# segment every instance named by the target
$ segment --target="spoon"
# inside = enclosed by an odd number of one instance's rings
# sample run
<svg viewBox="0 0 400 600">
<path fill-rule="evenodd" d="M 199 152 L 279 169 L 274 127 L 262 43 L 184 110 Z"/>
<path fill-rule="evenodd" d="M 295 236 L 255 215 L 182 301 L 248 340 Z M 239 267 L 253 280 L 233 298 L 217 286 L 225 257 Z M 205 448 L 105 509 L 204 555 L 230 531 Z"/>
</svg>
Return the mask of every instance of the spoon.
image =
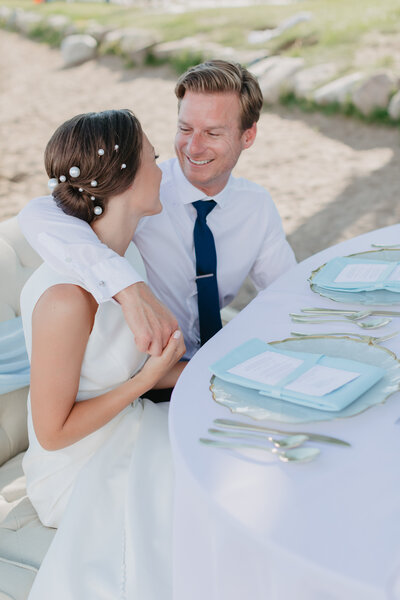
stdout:
<svg viewBox="0 0 400 600">
<path fill-rule="evenodd" d="M 224 436 L 232 438 L 244 438 L 248 439 L 249 435 L 259 439 L 266 439 L 273 444 L 276 448 L 289 449 L 298 447 L 309 439 L 307 435 L 291 435 L 280 438 L 275 438 L 271 436 L 263 434 L 251 433 L 242 433 L 236 432 L 224 431 L 217 429 L 212 428 L 208 430 L 208 433 L 216 435 Z"/>
<path fill-rule="evenodd" d="M 319 448 L 304 447 L 289 449 L 283 452 L 276 448 L 247 443 L 239 443 L 209 439 L 207 438 L 199 438 L 200 443 L 211 446 L 228 449 L 256 449 L 266 451 L 276 455 L 282 462 L 307 462 L 313 460 L 320 452 Z"/>
<path fill-rule="evenodd" d="M 302 314 L 303 312 L 312 316 L 329 315 L 343 315 L 349 318 L 351 317 L 357 320 L 357 318 L 363 318 L 369 316 L 400 316 L 400 311 L 386 310 L 372 309 L 359 311 L 359 310 L 346 309 L 326 308 L 321 308 L 315 307 L 313 308 L 304 308 L 300 309 Z M 297 316 L 307 316 L 303 314 Z"/>
<path fill-rule="evenodd" d="M 292 321 L 296 323 L 300 323 L 317 324 L 329 322 L 349 322 L 349 320 L 346 316 L 344 319 L 310 319 L 309 317 L 299 316 L 291 316 Z M 380 319 L 366 322 L 355 320 L 352 321 L 353 323 L 363 329 L 376 329 L 384 326 L 390 323 L 392 319 Z"/>
</svg>

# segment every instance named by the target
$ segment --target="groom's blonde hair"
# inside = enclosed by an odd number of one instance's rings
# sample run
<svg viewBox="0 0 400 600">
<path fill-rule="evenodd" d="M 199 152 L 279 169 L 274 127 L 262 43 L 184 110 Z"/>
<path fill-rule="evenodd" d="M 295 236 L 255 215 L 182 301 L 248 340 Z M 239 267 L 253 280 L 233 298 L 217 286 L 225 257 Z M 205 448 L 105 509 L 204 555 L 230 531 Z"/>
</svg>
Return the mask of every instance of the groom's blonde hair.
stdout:
<svg viewBox="0 0 400 600">
<path fill-rule="evenodd" d="M 198 93 L 220 93 L 233 92 L 237 94 L 240 102 L 241 108 L 240 126 L 243 131 L 250 128 L 254 123 L 258 121 L 263 102 L 263 96 L 258 82 L 255 76 L 250 73 L 246 68 L 237 63 L 230 62 L 223 60 L 211 60 L 189 68 L 179 79 L 175 88 L 175 93 L 178 99 L 178 108 L 186 92 L 190 91 Z"/>
</svg>

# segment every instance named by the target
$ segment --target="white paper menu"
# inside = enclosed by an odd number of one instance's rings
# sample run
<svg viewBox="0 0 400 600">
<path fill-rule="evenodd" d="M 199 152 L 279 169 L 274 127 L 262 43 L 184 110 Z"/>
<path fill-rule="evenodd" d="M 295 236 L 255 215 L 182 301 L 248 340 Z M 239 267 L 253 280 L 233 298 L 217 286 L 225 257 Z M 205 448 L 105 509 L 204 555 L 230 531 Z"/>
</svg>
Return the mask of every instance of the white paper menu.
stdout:
<svg viewBox="0 0 400 600">
<path fill-rule="evenodd" d="M 367 264 L 363 263 L 361 264 L 349 264 L 344 267 L 337 276 L 334 282 L 337 283 L 370 282 L 376 282 L 387 269 L 387 264 Z"/>
<path fill-rule="evenodd" d="M 254 381 L 258 383 L 274 386 L 281 380 L 289 375 L 301 365 L 305 361 L 289 356 L 269 351 L 266 351 L 243 362 L 228 370 L 228 372 Z M 360 376 L 360 373 L 340 369 L 321 365 L 314 365 L 289 384 L 285 386 L 285 390 L 293 391 L 301 394 L 315 396 L 323 396 L 339 388 Z"/>
</svg>

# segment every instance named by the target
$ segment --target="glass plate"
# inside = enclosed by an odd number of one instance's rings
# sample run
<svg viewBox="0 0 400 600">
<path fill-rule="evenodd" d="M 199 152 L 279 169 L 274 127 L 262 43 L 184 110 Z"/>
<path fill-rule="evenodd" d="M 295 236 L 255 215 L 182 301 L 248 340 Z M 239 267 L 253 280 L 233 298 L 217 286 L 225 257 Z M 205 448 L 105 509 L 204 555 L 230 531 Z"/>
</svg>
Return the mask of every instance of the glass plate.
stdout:
<svg viewBox="0 0 400 600">
<path fill-rule="evenodd" d="M 233 412 L 251 417 L 258 420 L 267 419 L 275 421 L 290 423 L 301 423 L 317 421 L 323 421 L 354 416 L 374 405 L 384 403 L 389 396 L 400 389 L 400 363 L 395 354 L 383 347 L 346 337 L 334 338 L 321 336 L 308 339 L 291 338 L 270 343 L 279 346 L 281 349 L 322 354 L 356 360 L 383 368 L 386 372 L 383 378 L 355 401 L 344 409 L 336 412 L 319 410 L 305 407 L 281 400 L 260 395 L 257 391 L 224 381 L 212 375 L 210 389 L 215 401 L 227 407 Z"/>
<path fill-rule="evenodd" d="M 400 304 L 400 294 L 398 293 L 386 290 L 379 290 L 359 292 L 346 292 L 330 290 L 325 289 L 313 283 L 313 279 L 318 272 L 327 264 L 325 263 L 312 272 L 309 278 L 310 286 L 312 291 L 338 302 L 362 304 L 367 305 L 389 305 Z M 348 256 L 366 258 L 379 261 L 379 260 L 400 261 L 400 250 L 396 249 L 392 250 L 381 250 L 369 251 L 353 254 Z"/>
</svg>

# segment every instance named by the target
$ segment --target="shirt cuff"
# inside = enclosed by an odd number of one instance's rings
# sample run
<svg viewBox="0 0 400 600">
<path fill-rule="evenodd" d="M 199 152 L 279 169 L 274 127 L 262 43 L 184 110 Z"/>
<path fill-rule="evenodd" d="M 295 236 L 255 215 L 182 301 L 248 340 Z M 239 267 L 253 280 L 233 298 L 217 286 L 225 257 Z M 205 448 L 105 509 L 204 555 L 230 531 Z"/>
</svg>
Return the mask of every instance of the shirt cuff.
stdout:
<svg viewBox="0 0 400 600">
<path fill-rule="evenodd" d="M 99 304 L 111 300 L 117 293 L 133 284 L 144 281 L 125 258 L 117 255 L 90 266 L 90 268 L 84 267 L 82 268 L 81 276 L 87 287 Z"/>
</svg>

